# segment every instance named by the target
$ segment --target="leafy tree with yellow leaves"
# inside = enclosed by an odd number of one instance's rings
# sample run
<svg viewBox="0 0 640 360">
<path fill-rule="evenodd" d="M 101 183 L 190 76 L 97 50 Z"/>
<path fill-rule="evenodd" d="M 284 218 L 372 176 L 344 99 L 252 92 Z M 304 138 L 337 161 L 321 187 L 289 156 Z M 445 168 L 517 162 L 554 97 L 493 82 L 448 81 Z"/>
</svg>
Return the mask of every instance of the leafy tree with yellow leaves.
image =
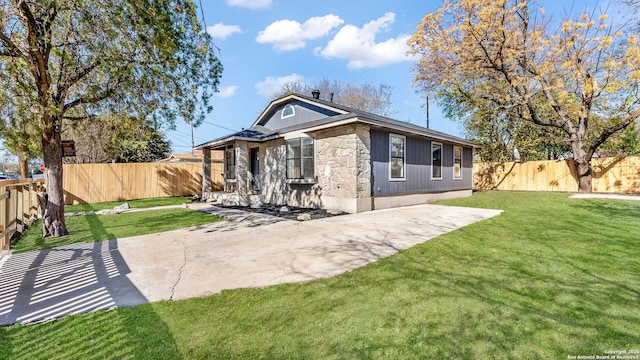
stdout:
<svg viewBox="0 0 640 360">
<path fill-rule="evenodd" d="M 414 83 L 424 91 L 433 92 L 454 89 L 478 104 L 494 108 L 507 119 L 529 122 L 541 126 L 560 129 L 570 144 L 577 171 L 580 192 L 591 192 L 591 159 L 596 151 L 608 138 L 632 124 L 640 117 L 640 50 L 637 35 L 625 32 L 625 28 L 614 28 L 606 14 L 585 13 L 576 19 L 565 18 L 557 29 L 553 29 L 542 8 L 532 1 L 520 0 L 445 0 L 442 7 L 424 17 L 416 32 L 409 41 L 410 52 L 420 57 L 414 68 Z"/>
<path fill-rule="evenodd" d="M 500 113 L 497 108 L 488 102 L 476 101 L 456 89 L 447 89 L 438 93 L 438 103 L 442 106 L 445 116 L 450 119 L 460 121 L 463 126 L 465 137 L 484 146 L 475 153 L 484 162 L 528 161 L 555 159 L 565 156 L 571 150 L 560 129 L 548 127 L 539 126 L 527 121 L 521 121 L 518 117 Z"/>
</svg>

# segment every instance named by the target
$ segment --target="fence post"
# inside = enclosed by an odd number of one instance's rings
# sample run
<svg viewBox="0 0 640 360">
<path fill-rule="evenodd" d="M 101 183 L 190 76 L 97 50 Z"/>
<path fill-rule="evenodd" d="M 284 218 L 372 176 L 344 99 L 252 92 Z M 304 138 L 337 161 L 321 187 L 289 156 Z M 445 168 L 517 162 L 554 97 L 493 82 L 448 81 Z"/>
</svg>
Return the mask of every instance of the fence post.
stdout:
<svg viewBox="0 0 640 360">
<path fill-rule="evenodd" d="M 7 192 L 6 187 L 1 187 L 0 197 L 1 203 L 0 205 L 3 210 L 3 214 L 0 218 L 1 222 L 0 237 L 0 251 L 9 250 L 10 232 L 9 228 L 10 216 L 10 205 L 9 192 Z"/>
<path fill-rule="evenodd" d="M 24 223 L 28 225 L 30 225 L 29 207 L 30 189 L 30 184 L 25 184 L 23 185 L 23 189 L 22 214 Z"/>
<path fill-rule="evenodd" d="M 202 151 L 203 154 L 202 159 L 202 187 L 201 196 L 205 196 L 205 193 L 212 192 L 211 183 L 211 150 L 208 148 L 204 148 Z"/>
<path fill-rule="evenodd" d="M 23 233 L 25 229 L 24 221 L 23 202 L 23 190 L 24 186 L 21 184 L 16 186 L 16 231 Z"/>
</svg>

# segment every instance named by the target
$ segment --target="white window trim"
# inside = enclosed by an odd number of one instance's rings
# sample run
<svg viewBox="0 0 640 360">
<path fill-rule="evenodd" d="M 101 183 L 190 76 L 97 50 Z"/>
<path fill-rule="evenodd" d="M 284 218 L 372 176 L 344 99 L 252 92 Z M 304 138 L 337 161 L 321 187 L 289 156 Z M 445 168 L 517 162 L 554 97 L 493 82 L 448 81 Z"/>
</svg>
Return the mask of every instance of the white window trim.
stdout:
<svg viewBox="0 0 640 360">
<path fill-rule="evenodd" d="M 281 111 L 281 119 L 285 119 L 296 116 L 295 115 L 295 107 L 293 106 L 294 105 L 288 104 L 284 106 Z M 292 114 L 284 116 L 284 110 L 289 107 L 292 109 Z"/>
<path fill-rule="evenodd" d="M 389 157 L 389 182 L 399 182 L 406 181 L 406 163 L 407 145 L 406 136 L 401 135 L 397 134 L 389 133 L 389 147 L 388 151 Z M 402 170 L 403 178 L 392 177 L 392 157 L 391 153 L 392 149 L 392 144 L 391 137 L 402 138 L 404 143 L 403 155 L 404 153 L 403 162 L 403 172 Z"/>
<path fill-rule="evenodd" d="M 287 164 L 285 164 L 285 178 L 288 183 L 301 184 L 313 184 L 317 182 L 317 161 L 316 140 L 314 136 L 303 135 L 301 136 L 285 138 L 285 163 L 288 159 L 286 154 L 287 152 L 286 143 L 290 140 L 300 139 L 301 151 L 301 172 L 303 167 L 302 156 L 303 158 L 302 149 L 302 138 L 309 138 L 313 140 L 313 162 L 314 166 L 313 173 L 313 177 L 293 178 L 288 178 L 288 171 Z"/>
<path fill-rule="evenodd" d="M 443 178 L 443 161 L 444 147 L 442 143 L 432 141 L 431 144 L 430 154 L 431 160 L 431 180 L 442 180 Z M 439 145 L 440 147 L 440 177 L 433 177 L 433 168 L 434 166 L 433 161 L 433 157 L 434 145 Z"/>
<path fill-rule="evenodd" d="M 463 168 L 462 163 L 463 165 L 464 152 L 464 148 L 460 146 L 455 146 L 454 144 L 453 149 L 453 165 L 452 172 L 453 180 L 460 181 L 458 180 L 463 180 Z M 460 149 L 460 176 L 456 177 L 455 173 L 456 155 L 456 149 Z"/>
</svg>

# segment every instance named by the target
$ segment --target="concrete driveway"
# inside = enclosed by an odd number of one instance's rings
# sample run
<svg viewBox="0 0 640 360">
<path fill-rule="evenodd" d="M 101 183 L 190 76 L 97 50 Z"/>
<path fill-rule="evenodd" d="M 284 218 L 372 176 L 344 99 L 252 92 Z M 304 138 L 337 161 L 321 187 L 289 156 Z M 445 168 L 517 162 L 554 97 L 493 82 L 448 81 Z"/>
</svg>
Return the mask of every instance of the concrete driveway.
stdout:
<svg viewBox="0 0 640 360">
<path fill-rule="evenodd" d="M 423 205 L 374 211 L 302 222 L 292 221 L 274 217 L 201 205 L 200 210 L 227 217 L 229 221 L 168 232 L 100 242 L 75 244 L 54 249 L 17 254 L 3 259 L 0 265 L 0 324 L 26 323 L 56 318 L 68 314 L 133 305 L 155 301 L 206 296 L 227 289 L 264 286 L 283 283 L 299 282 L 334 276 L 375 261 L 440 235 L 481 220 L 498 215 L 501 211 L 430 205 Z"/>
</svg>

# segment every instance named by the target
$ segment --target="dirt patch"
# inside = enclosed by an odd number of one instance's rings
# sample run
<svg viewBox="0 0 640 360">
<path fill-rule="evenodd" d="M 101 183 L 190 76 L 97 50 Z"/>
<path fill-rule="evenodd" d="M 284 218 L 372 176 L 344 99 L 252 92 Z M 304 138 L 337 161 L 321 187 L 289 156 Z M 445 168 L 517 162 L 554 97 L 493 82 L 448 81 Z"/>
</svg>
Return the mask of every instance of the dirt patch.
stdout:
<svg viewBox="0 0 640 360">
<path fill-rule="evenodd" d="M 301 208 L 290 206 L 281 206 L 268 204 L 264 204 L 259 207 L 241 206 L 219 206 L 221 207 L 241 210 L 249 212 L 253 212 L 270 215 L 298 221 L 318 219 L 346 214 L 347 213 L 334 210 Z"/>
</svg>

